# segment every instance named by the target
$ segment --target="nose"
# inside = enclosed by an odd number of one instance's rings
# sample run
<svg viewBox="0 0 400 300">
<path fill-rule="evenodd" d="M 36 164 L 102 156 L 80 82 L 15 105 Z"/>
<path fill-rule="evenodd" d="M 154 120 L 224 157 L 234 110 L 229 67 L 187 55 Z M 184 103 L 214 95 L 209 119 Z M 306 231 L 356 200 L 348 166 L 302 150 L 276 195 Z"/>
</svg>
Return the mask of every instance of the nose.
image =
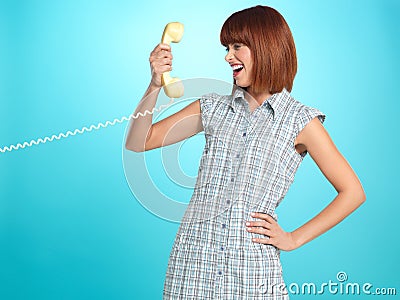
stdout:
<svg viewBox="0 0 400 300">
<path fill-rule="evenodd" d="M 233 57 L 233 51 L 230 49 L 227 53 L 225 57 L 225 59 L 228 63 Z"/>
</svg>

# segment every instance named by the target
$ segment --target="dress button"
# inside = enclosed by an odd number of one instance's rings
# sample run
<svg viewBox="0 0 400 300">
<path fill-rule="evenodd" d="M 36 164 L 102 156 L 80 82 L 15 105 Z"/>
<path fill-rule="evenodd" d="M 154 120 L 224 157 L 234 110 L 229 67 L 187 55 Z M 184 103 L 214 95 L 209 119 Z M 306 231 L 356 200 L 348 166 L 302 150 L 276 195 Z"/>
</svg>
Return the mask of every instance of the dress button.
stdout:
<svg viewBox="0 0 400 300">
<path fill-rule="evenodd" d="M 244 132 L 243 135 L 244 138 L 246 136 L 246 132 Z"/>
<path fill-rule="evenodd" d="M 218 274 L 221 275 L 222 275 L 222 271 L 218 271 Z"/>
<path fill-rule="evenodd" d="M 236 158 L 239 158 L 240 156 L 239 152 L 237 155 L 236 153 Z"/>
<path fill-rule="evenodd" d="M 226 228 L 226 224 L 222 224 L 222 228 Z"/>
<path fill-rule="evenodd" d="M 222 250 L 220 251 L 224 251 L 224 247 L 222 245 L 220 249 Z"/>
<path fill-rule="evenodd" d="M 227 200 L 226 203 L 229 204 L 230 204 L 230 200 Z"/>
<path fill-rule="evenodd" d="M 232 176 L 231 181 L 232 182 L 234 182 L 234 178 Z"/>
</svg>

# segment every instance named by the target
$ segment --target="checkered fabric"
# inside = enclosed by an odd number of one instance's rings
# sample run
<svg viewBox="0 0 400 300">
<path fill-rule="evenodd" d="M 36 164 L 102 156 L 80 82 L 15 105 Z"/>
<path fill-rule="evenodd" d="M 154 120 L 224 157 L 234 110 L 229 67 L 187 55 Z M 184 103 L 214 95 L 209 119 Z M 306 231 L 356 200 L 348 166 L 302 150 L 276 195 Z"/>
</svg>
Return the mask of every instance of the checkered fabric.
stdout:
<svg viewBox="0 0 400 300">
<path fill-rule="evenodd" d="M 201 114 L 206 142 L 201 158 L 197 179 L 193 194 L 181 222 L 170 255 L 164 284 L 163 299 L 289 299 L 282 273 L 282 267 L 280 261 L 280 250 L 274 246 L 251 242 L 253 237 L 266 237 L 259 234 L 251 233 L 246 230 L 245 221 L 256 219 L 249 215 L 254 211 L 267 213 L 277 220 L 275 210 L 286 194 L 294 179 L 295 174 L 307 151 L 299 154 L 294 147 L 295 137 L 315 116 L 323 123 L 326 115 L 315 108 L 305 105 L 294 99 L 286 89 L 272 95 L 251 113 L 242 89 L 237 88 L 231 95 L 206 94 L 200 98 Z"/>
</svg>

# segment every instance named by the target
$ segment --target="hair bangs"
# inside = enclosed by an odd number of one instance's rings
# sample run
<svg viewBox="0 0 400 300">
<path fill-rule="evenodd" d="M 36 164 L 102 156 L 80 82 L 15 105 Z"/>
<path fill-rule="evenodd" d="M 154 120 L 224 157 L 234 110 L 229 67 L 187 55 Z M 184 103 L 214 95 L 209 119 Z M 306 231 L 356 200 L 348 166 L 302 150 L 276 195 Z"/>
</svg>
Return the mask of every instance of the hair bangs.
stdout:
<svg viewBox="0 0 400 300">
<path fill-rule="evenodd" d="M 246 45 L 249 45 L 251 38 L 250 34 L 248 30 L 245 29 L 248 28 L 246 19 L 242 15 L 235 13 L 228 18 L 224 23 L 221 29 L 220 36 L 220 41 L 223 46 L 227 46 L 234 43 L 242 43 Z"/>
</svg>

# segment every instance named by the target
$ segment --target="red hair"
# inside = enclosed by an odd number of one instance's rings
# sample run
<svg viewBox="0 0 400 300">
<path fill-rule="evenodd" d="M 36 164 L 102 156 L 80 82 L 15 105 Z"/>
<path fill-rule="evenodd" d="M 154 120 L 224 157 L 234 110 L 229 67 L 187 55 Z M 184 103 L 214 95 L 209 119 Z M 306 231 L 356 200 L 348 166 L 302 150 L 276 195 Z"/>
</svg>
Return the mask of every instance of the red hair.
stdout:
<svg viewBox="0 0 400 300">
<path fill-rule="evenodd" d="M 271 7 L 258 5 L 254 7 L 248 8 L 234 13 L 226 20 L 221 29 L 220 38 L 221 44 L 225 46 L 235 43 L 242 43 L 249 47 L 251 51 L 253 59 L 253 68 L 252 81 L 255 92 L 263 92 L 267 90 L 271 94 L 281 92 L 284 87 L 290 92 L 292 89 L 293 83 L 297 70 L 297 61 L 296 50 L 292 34 L 288 25 L 282 15 L 277 11 Z"/>
</svg>

